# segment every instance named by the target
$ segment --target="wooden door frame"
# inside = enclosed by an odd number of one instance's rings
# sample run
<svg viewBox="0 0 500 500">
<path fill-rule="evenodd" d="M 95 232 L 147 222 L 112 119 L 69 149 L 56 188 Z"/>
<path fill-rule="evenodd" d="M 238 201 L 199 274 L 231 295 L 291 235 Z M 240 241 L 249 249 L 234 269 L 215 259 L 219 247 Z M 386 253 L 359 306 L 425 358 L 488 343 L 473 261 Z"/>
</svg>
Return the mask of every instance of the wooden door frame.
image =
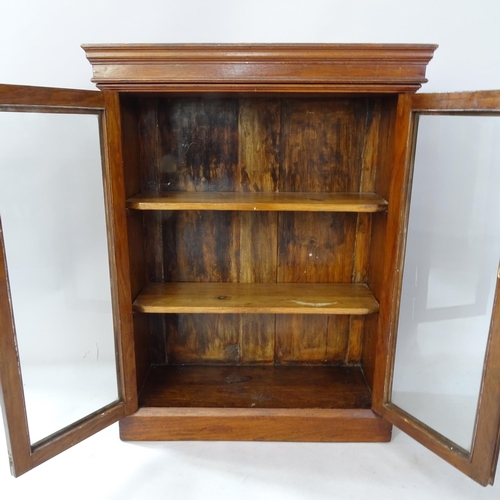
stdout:
<svg viewBox="0 0 500 500">
<path fill-rule="evenodd" d="M 10 464 L 13 476 L 17 477 L 122 418 L 135 412 L 138 406 L 135 373 L 135 360 L 129 272 L 129 263 L 121 141 L 119 98 L 116 93 L 78 90 L 43 88 L 8 85 L 0 85 L 0 111 L 82 114 L 96 114 L 99 118 L 108 246 L 111 280 L 111 289 L 118 386 L 118 396 L 117 400 L 36 443 L 31 444 L 30 440 L 9 283 L 3 235 L 0 221 L 0 402 L 4 416 Z"/>
<path fill-rule="evenodd" d="M 495 298 L 493 309 L 472 444 L 470 452 L 462 448 L 400 408 L 391 402 L 398 320 L 411 192 L 417 122 L 419 114 L 441 114 L 500 115 L 500 91 L 482 91 L 438 94 L 401 95 L 398 104 L 395 162 L 392 189 L 393 198 L 389 200 L 388 234 L 393 239 L 385 259 L 386 279 L 386 289 L 381 301 L 381 311 L 377 352 L 376 388 L 374 392 L 373 409 L 391 423 L 399 428 L 464 473 L 482 485 L 493 484 L 500 445 L 500 270 L 497 278 Z"/>
</svg>

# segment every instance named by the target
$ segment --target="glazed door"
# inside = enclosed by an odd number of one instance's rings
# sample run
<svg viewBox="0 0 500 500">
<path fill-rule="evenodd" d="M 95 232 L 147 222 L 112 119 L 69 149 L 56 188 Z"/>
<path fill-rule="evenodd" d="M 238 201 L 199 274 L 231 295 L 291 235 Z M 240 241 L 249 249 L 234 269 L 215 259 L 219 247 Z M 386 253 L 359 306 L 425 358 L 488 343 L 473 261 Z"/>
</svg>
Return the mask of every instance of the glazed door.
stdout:
<svg viewBox="0 0 500 500">
<path fill-rule="evenodd" d="M 402 194 L 399 248 L 394 257 L 396 278 L 394 282 L 401 284 L 400 293 L 393 296 L 389 343 L 387 349 L 389 362 L 382 405 L 377 409 L 384 417 L 482 485 L 493 483 L 498 455 L 500 413 L 500 91 L 406 96 L 400 100 L 400 110 L 406 109 L 406 138 L 402 138 L 398 147 L 411 153 L 401 156 L 401 171 L 408 172 Z"/>
<path fill-rule="evenodd" d="M 112 93 L 0 85 L 0 379 L 4 416 L 12 473 L 18 476 L 134 411 L 138 405 L 135 392 L 128 264 L 122 177 L 118 96 Z"/>
</svg>

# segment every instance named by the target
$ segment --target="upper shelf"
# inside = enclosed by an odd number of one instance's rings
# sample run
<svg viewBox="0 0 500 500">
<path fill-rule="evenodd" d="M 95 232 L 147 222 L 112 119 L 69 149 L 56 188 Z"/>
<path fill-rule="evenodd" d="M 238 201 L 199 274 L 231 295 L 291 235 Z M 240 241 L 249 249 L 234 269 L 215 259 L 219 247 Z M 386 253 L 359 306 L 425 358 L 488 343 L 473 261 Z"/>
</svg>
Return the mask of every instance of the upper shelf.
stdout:
<svg viewBox="0 0 500 500">
<path fill-rule="evenodd" d="M 387 209 L 387 202 L 378 195 L 371 193 L 305 193 L 223 192 L 165 192 L 158 194 L 140 194 L 127 200 L 127 207 L 139 210 L 222 210 L 255 211 L 293 211 L 338 212 L 379 212 Z"/>
<path fill-rule="evenodd" d="M 255 313 L 278 314 L 335 314 L 362 315 L 377 312 L 380 306 L 366 284 L 338 283 L 333 284 L 317 283 L 181 283 L 149 283 L 141 292 L 133 304 L 134 310 L 146 313 Z"/>
<path fill-rule="evenodd" d="M 114 45 L 82 45 L 93 68 L 93 80 L 99 88 L 121 91 L 157 92 L 162 91 L 189 92 L 291 92 L 337 93 L 368 92 L 381 93 L 416 92 L 425 81 L 425 70 L 437 46 L 429 44 L 118 44 Z"/>
</svg>

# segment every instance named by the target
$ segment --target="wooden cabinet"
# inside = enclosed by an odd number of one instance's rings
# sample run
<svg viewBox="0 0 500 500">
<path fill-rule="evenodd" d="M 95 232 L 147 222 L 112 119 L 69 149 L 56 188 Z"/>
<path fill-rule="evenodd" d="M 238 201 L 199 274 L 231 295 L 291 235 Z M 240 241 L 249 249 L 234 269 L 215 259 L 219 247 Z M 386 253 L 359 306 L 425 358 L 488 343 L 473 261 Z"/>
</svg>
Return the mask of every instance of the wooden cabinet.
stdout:
<svg viewBox="0 0 500 500">
<path fill-rule="evenodd" d="M 412 174 L 412 144 L 418 113 L 499 113 L 499 92 L 437 96 L 412 95 L 425 81 L 425 68 L 437 46 L 427 45 L 84 45 L 100 93 L 1 86 L 1 108 L 15 110 L 99 112 L 105 164 L 105 187 L 120 395 L 119 400 L 37 445 L 30 445 L 23 411 L 23 397 L 6 272 L 1 277 L 1 375 L 14 474 L 20 474 L 117 419 L 124 440 L 176 440 L 390 441 L 392 424 L 397 425 L 482 484 L 492 482 L 498 452 L 500 348 L 497 311 L 495 307 L 473 446 L 465 451 L 392 403 L 391 391 Z"/>
</svg>

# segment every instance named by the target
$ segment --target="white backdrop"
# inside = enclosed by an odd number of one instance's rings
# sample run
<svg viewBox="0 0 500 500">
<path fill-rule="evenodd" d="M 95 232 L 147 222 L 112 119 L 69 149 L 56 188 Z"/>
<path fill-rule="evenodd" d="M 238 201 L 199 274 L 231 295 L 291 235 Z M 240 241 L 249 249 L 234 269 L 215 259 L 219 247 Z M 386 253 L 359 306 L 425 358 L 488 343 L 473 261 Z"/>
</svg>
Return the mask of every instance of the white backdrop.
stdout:
<svg viewBox="0 0 500 500">
<path fill-rule="evenodd" d="M 192 0 L 89 0 L 83 3 L 58 0 L 19 0 L 0 4 L 0 82 L 20 84 L 91 89 L 91 68 L 80 47 L 81 43 L 184 42 L 341 42 L 436 43 L 440 46 L 429 66 L 424 91 L 450 91 L 500 88 L 500 2 L 496 0 L 423 0 L 416 2 L 400 0 L 320 0 L 296 1 L 255 0 L 244 2 L 233 0 L 196 1 Z M 114 426 L 18 480 L 9 478 L 6 455 L 0 448 L 0 490 L 5 498 L 23 498 L 43 492 L 52 498 L 147 498 L 151 495 L 186 498 L 360 498 L 369 494 L 374 497 L 479 499 L 500 497 L 500 487 L 482 489 L 397 431 L 390 445 L 339 444 L 157 443 L 142 445 L 120 443 Z"/>
</svg>

